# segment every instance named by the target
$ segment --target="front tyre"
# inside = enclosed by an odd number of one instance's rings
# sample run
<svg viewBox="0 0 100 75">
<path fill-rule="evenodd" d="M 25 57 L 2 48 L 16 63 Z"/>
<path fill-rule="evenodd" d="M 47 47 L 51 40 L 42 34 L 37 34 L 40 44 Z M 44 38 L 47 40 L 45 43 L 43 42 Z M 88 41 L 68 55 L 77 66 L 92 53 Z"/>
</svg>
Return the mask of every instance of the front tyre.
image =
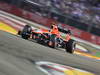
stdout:
<svg viewBox="0 0 100 75">
<path fill-rule="evenodd" d="M 65 45 L 66 52 L 73 54 L 75 49 L 75 46 L 76 44 L 74 40 L 70 39 L 67 43 L 66 41 L 66 47 Z"/>
<path fill-rule="evenodd" d="M 27 39 L 31 36 L 29 35 L 27 35 L 23 34 L 21 35 L 23 39 Z"/>
<path fill-rule="evenodd" d="M 31 32 L 32 34 L 32 30 L 31 26 L 28 25 L 24 26 L 24 27 L 21 33 L 22 38 L 26 39 L 30 38 Z"/>
</svg>

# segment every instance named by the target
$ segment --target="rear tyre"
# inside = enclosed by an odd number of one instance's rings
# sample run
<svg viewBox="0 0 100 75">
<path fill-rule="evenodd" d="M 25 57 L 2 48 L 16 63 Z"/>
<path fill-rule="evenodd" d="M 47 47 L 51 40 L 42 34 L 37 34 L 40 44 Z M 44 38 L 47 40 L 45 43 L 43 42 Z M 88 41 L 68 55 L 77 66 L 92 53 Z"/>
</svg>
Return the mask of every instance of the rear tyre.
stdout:
<svg viewBox="0 0 100 75">
<path fill-rule="evenodd" d="M 68 40 L 70 41 L 66 42 L 66 47 L 65 45 L 66 52 L 73 54 L 74 53 L 75 45 L 76 45 L 74 40 L 70 39 L 72 40 Z"/>
</svg>

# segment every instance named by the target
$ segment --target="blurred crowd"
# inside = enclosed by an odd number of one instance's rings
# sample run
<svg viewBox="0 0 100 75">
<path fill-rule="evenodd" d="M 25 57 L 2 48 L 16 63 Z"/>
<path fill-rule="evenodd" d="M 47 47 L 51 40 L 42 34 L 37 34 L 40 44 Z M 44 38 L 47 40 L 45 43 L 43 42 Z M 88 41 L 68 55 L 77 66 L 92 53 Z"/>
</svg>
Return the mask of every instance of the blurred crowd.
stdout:
<svg viewBox="0 0 100 75">
<path fill-rule="evenodd" d="M 33 0 L 33 1 L 44 5 L 50 7 L 54 7 L 61 10 L 62 12 L 63 13 L 69 15 L 74 19 L 84 23 L 87 23 L 89 25 L 95 25 L 95 26 L 100 28 L 100 2 L 97 2 L 97 0 Z"/>
</svg>

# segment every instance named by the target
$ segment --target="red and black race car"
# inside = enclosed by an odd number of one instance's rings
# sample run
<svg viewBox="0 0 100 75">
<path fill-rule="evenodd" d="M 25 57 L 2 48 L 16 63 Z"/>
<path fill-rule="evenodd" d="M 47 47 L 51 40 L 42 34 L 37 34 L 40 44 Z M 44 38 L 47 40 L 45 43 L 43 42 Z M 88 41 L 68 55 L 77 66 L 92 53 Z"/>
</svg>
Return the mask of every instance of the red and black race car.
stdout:
<svg viewBox="0 0 100 75">
<path fill-rule="evenodd" d="M 70 31 L 68 30 L 66 34 L 66 39 L 62 38 L 60 35 L 60 33 L 57 26 L 53 26 L 52 25 L 51 30 L 41 29 L 32 29 L 32 27 L 28 25 L 27 25 L 25 26 L 24 26 L 23 30 L 18 32 L 18 34 L 20 34 L 22 38 L 26 39 L 30 39 L 29 38 L 36 41 L 36 42 L 41 43 L 45 45 L 48 45 L 49 47 L 56 48 L 56 49 L 59 48 L 63 48 L 67 51 L 66 52 L 70 53 L 74 53 L 75 46 L 76 44 L 74 40 L 70 38 Z"/>
</svg>

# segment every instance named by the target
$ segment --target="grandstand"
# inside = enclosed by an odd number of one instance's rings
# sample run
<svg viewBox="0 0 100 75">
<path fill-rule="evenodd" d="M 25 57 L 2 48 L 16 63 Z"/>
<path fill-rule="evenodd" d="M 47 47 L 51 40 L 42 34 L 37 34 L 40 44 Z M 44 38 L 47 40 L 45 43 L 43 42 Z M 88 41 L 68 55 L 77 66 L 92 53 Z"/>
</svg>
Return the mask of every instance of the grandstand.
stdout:
<svg viewBox="0 0 100 75">
<path fill-rule="evenodd" d="M 100 30 L 99 32 L 100 28 L 100 1 L 98 0 L 0 0 L 0 1 L 9 3 L 13 5 L 16 5 L 18 7 L 26 10 L 37 14 L 42 16 L 55 19 L 60 22 L 66 24 L 67 24 L 71 26 L 73 26 L 82 30 L 89 32 L 93 34 L 98 35 L 100 36 Z"/>
<path fill-rule="evenodd" d="M 32 0 L 32 1 L 42 4 L 46 6 L 49 6 L 54 7 L 62 11 L 62 13 L 69 15 L 71 15 L 69 16 L 76 20 L 86 23 L 89 25 L 95 25 L 95 27 L 100 28 L 100 5 L 99 0 Z"/>
</svg>

